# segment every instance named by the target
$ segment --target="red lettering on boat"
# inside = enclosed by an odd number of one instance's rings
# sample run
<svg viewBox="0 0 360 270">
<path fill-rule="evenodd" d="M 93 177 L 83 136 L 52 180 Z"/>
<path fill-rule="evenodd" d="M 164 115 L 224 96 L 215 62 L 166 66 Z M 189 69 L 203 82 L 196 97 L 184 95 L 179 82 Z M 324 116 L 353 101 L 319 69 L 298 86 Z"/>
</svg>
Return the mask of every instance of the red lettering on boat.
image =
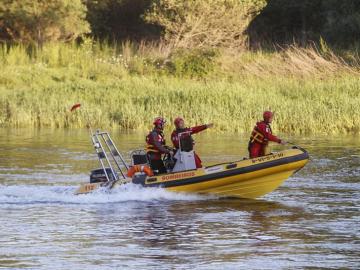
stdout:
<svg viewBox="0 0 360 270">
<path fill-rule="evenodd" d="M 162 176 L 161 180 L 166 181 L 170 180 L 174 180 L 184 178 L 191 177 L 195 176 L 195 172 L 186 172 L 182 173 L 173 174 Z"/>
</svg>

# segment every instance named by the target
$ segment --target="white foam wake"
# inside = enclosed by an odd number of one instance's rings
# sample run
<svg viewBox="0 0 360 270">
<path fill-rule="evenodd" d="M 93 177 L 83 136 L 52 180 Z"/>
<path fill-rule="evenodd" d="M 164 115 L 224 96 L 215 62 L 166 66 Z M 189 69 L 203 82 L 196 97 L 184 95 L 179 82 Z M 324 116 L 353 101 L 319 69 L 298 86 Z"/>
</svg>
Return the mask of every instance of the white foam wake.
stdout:
<svg viewBox="0 0 360 270">
<path fill-rule="evenodd" d="M 75 190 L 79 187 L 71 186 L 72 187 L 57 186 L 22 185 L 15 186 L 15 185 L 8 186 L 0 185 L 0 204 L 28 204 L 45 203 L 76 204 L 91 204 L 112 203 L 132 201 L 143 201 L 166 200 L 181 200 L 188 201 L 213 199 L 212 197 L 194 194 L 177 193 L 171 192 L 158 188 L 144 188 L 138 185 L 128 184 L 112 190 L 110 191 L 104 189 L 100 189 L 91 193 L 83 195 L 74 195 Z"/>
</svg>

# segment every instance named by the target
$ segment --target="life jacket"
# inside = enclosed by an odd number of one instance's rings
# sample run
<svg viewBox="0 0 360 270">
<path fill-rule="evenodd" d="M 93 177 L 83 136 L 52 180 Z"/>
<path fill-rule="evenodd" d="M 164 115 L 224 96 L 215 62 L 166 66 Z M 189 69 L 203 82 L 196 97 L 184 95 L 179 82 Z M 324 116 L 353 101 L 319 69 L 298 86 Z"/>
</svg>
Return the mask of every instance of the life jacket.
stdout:
<svg viewBox="0 0 360 270">
<path fill-rule="evenodd" d="M 156 133 L 155 139 L 162 145 L 165 145 L 166 143 L 163 133 L 156 130 L 152 130 L 146 137 L 146 152 L 149 153 L 160 153 L 160 152 L 155 145 L 153 139 L 153 133 Z"/>
<path fill-rule="evenodd" d="M 258 127 L 259 122 L 257 124 L 254 128 L 251 134 L 250 139 L 250 143 L 257 143 L 261 144 L 266 145 L 268 144 L 268 140 L 263 133 L 261 133 Z M 267 133 L 272 134 L 272 130 L 270 125 L 268 123 L 264 123 L 266 124 L 266 129 Z M 265 122 L 261 122 L 259 123 L 263 123 Z"/>
<path fill-rule="evenodd" d="M 174 146 L 177 150 L 179 147 L 179 142 L 181 138 L 180 139 L 179 134 L 184 133 L 186 133 L 182 135 L 184 136 L 189 136 L 190 138 L 191 143 L 194 145 L 195 143 L 195 141 L 191 135 L 191 128 L 181 128 L 183 129 L 177 128 L 178 129 L 174 130 L 171 137 Z"/>
</svg>

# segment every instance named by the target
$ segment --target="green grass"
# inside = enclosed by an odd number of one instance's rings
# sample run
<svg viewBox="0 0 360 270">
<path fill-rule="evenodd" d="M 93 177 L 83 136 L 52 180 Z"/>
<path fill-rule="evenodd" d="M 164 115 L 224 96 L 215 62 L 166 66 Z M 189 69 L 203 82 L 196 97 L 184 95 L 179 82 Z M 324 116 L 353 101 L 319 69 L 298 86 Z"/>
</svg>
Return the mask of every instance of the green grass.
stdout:
<svg viewBox="0 0 360 270">
<path fill-rule="evenodd" d="M 52 44 L 29 55 L 25 48 L 16 45 L 9 51 L 4 48 L 0 49 L 0 125 L 18 127 L 82 127 L 86 125 L 86 113 L 90 118 L 93 126 L 106 128 L 111 127 L 126 129 L 149 129 L 154 116 L 162 115 L 170 121 L 179 115 L 184 117 L 189 124 L 196 124 L 214 122 L 214 130 L 221 131 L 249 132 L 256 121 L 261 118 L 262 111 L 270 108 L 276 112 L 275 131 L 296 134 L 321 133 L 331 134 L 342 133 L 360 133 L 360 77 L 353 67 L 324 58 L 325 63 L 306 63 L 302 74 L 299 61 L 306 59 L 299 57 L 289 64 L 284 62 L 282 67 L 272 68 L 271 63 L 275 66 L 283 61 L 279 54 L 255 53 L 247 53 L 238 58 L 236 69 L 223 53 L 217 60 L 216 68 L 204 78 L 192 79 L 187 76 L 177 77 L 169 74 L 160 62 L 169 56 L 159 49 L 134 48 L 131 44 L 117 48 L 98 44 L 86 44 L 82 46 Z M 71 105 L 78 102 L 83 103 L 83 108 L 73 113 L 68 112 Z"/>
</svg>

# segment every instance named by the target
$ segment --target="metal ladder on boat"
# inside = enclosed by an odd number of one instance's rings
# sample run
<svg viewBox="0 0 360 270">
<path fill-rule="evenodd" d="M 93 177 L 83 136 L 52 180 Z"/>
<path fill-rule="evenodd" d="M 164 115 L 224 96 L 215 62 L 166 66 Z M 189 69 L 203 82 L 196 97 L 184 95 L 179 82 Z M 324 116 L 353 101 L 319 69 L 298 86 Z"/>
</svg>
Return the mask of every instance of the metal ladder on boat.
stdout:
<svg viewBox="0 0 360 270">
<path fill-rule="evenodd" d="M 91 137 L 94 147 L 103 170 L 107 180 L 107 182 L 103 185 L 110 188 L 118 181 L 123 182 L 126 178 L 126 171 L 130 168 L 126 162 L 113 141 L 108 132 L 103 132 L 98 130 L 93 133 Z M 106 169 L 110 169 L 110 172 Z"/>
</svg>

